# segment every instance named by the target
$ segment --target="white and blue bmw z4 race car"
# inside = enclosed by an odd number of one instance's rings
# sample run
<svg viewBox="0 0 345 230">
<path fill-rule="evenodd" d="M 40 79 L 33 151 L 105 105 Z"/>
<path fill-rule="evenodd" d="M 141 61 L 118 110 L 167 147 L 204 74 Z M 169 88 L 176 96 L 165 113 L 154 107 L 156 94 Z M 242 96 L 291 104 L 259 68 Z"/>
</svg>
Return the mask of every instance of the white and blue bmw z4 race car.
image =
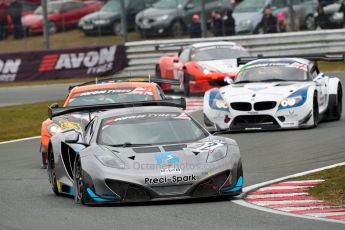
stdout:
<svg viewBox="0 0 345 230">
<path fill-rule="evenodd" d="M 204 111 L 204 121 L 207 126 L 214 127 L 216 131 L 228 130 L 233 131 L 247 131 L 306 128 L 316 127 L 321 120 L 340 120 L 342 111 L 342 85 L 340 79 L 333 77 L 331 78 L 320 72 L 317 66 L 313 61 L 300 58 L 264 58 L 248 62 L 243 66 L 237 76 L 235 81 L 229 79 L 229 85 L 218 89 L 213 89 L 206 92 L 204 98 L 203 113 Z"/>
</svg>

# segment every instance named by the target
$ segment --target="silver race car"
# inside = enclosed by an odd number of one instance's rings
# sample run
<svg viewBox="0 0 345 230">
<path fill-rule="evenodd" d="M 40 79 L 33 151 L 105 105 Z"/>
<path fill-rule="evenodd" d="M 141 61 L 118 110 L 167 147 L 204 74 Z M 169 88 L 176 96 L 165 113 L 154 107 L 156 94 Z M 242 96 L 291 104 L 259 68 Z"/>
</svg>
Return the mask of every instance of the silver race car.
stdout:
<svg viewBox="0 0 345 230">
<path fill-rule="evenodd" d="M 99 113 L 92 119 L 83 132 L 72 129 L 62 131 L 51 138 L 48 149 L 48 173 L 52 189 L 56 195 L 62 194 L 74 196 L 76 202 L 89 205 L 96 204 L 130 202 L 141 202 L 171 199 L 232 196 L 240 194 L 242 190 L 243 180 L 242 166 L 239 148 L 236 142 L 231 139 L 211 135 L 199 124 L 179 107 L 185 107 L 185 99 L 174 100 L 156 101 L 59 108 L 50 108 L 48 114 L 52 117 L 79 111 L 108 110 Z"/>
<path fill-rule="evenodd" d="M 242 67 L 234 82 L 229 78 L 229 85 L 218 89 L 212 89 L 205 93 L 204 100 L 204 120 L 205 124 L 217 130 L 243 131 L 285 129 L 316 127 L 321 120 L 340 120 L 342 111 L 342 85 L 340 80 L 335 77 L 329 77 L 320 72 L 314 61 L 318 60 L 333 61 L 342 61 L 343 57 L 310 57 L 313 61 L 301 58 L 276 58 L 260 59 L 249 62 Z"/>
</svg>

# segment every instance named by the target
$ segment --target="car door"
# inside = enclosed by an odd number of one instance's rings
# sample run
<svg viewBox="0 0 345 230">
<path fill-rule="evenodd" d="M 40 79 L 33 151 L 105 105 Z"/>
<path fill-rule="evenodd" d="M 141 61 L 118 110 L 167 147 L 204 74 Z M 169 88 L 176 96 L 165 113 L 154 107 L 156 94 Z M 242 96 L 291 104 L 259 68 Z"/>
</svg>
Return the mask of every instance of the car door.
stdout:
<svg viewBox="0 0 345 230">
<path fill-rule="evenodd" d="M 315 83 L 318 92 L 319 110 L 321 112 L 322 112 L 326 110 L 328 105 L 328 92 L 327 92 L 329 77 L 324 74 L 325 73 L 320 73 L 317 67 L 315 66 L 313 66 L 311 70 L 311 74 Z"/>
</svg>

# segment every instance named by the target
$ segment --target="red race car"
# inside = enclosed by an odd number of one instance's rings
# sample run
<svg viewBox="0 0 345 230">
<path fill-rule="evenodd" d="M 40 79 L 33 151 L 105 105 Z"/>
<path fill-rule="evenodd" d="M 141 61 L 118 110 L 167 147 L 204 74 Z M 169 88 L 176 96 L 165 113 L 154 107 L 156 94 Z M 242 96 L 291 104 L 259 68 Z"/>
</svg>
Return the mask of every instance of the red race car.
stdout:
<svg viewBox="0 0 345 230">
<path fill-rule="evenodd" d="M 197 43 L 183 47 L 177 54 L 172 57 L 166 55 L 160 58 L 159 62 L 156 65 L 156 77 L 160 77 L 166 79 L 174 79 L 180 81 L 180 88 L 184 90 L 185 96 L 189 96 L 192 93 L 202 93 L 214 87 L 220 87 L 225 85 L 224 78 L 226 77 L 235 78 L 239 69 L 237 63 L 237 58 L 249 55 L 244 48 L 232 42 L 205 42 L 201 43 Z M 163 90 L 167 90 L 171 89 L 171 85 L 167 84 L 162 84 L 161 86 Z M 156 49 L 162 49 L 169 46 L 159 45 Z"/>
<path fill-rule="evenodd" d="M 51 34 L 55 33 L 59 30 L 67 28 L 72 28 L 77 26 L 79 19 L 88 14 L 96 11 L 101 8 L 101 2 L 97 1 L 85 1 L 83 2 L 75 0 L 65 0 L 61 1 L 53 1 L 48 3 L 48 23 L 49 33 Z M 29 33 L 39 33 L 43 32 L 43 22 L 42 7 L 38 7 L 32 15 L 28 15 L 22 18 L 23 25 Z"/>
</svg>

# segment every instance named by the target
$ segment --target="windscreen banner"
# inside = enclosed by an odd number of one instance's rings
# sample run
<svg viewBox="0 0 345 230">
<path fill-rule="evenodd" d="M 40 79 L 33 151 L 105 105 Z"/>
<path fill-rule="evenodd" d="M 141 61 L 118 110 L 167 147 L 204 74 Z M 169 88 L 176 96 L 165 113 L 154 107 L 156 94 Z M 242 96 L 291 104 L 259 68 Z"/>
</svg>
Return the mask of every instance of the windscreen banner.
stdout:
<svg viewBox="0 0 345 230">
<path fill-rule="evenodd" d="M 37 80 L 42 80 L 65 79 L 90 77 L 105 76 L 117 73 L 128 65 L 128 61 L 126 53 L 125 46 L 121 45 L 112 45 L 108 46 L 98 46 L 64 49 L 52 49 L 39 51 L 4 53 L 0 53 L 0 82 L 32 81 Z"/>
</svg>

